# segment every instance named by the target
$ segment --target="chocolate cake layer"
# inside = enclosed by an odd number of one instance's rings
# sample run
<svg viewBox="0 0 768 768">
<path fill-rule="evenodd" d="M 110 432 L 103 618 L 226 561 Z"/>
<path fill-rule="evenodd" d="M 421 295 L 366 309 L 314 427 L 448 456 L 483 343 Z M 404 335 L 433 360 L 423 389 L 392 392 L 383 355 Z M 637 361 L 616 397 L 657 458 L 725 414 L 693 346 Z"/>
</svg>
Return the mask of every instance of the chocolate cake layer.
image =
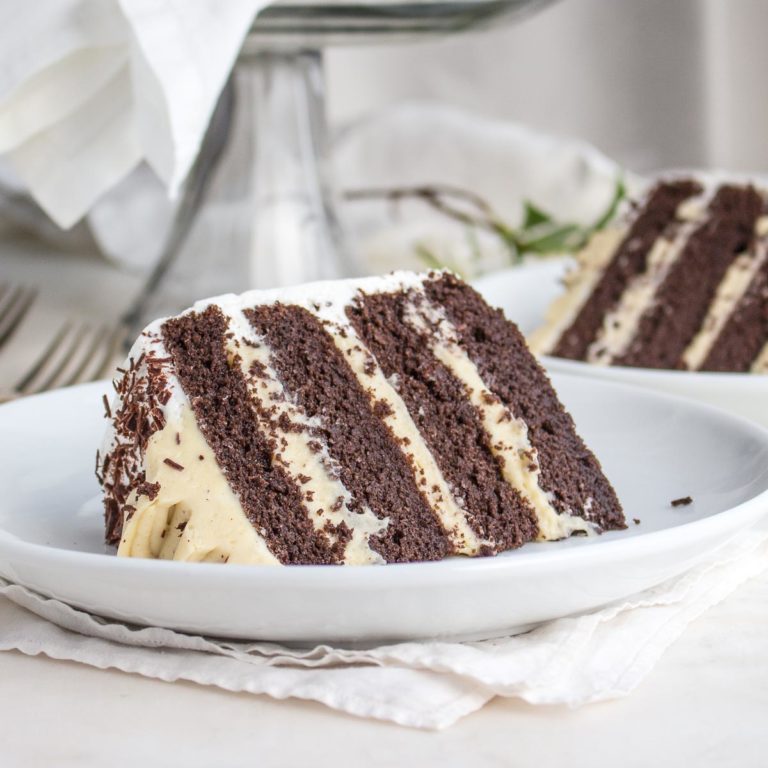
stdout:
<svg viewBox="0 0 768 768">
<path fill-rule="evenodd" d="M 402 450 L 381 418 L 390 406 L 384 401 L 373 402 L 352 371 L 320 319 L 301 307 L 275 303 L 244 310 L 244 315 L 272 350 L 272 364 L 291 395 L 310 418 L 317 418 L 321 425 L 317 429 L 331 456 L 338 463 L 341 480 L 360 509 L 368 508 L 379 518 L 389 518 L 389 523 L 383 532 L 371 537 L 368 545 L 388 562 L 441 559 L 451 553 L 451 544 L 437 517 L 418 488 L 411 468 Z"/>
<path fill-rule="evenodd" d="M 654 243 L 674 220 L 676 211 L 680 203 L 701 191 L 701 187 L 694 181 L 684 180 L 660 183 L 649 195 L 643 209 L 632 223 L 609 264 L 601 276 L 589 299 L 580 310 L 568 328 L 563 332 L 551 353 L 556 356 L 577 360 L 585 359 L 589 347 L 595 340 L 601 328 L 604 315 L 616 306 L 629 281 L 647 269 L 648 256 Z"/>
<path fill-rule="evenodd" d="M 227 319 L 219 308 L 212 304 L 201 313 L 190 313 L 166 321 L 162 327 L 163 339 L 175 365 L 175 372 L 188 397 L 198 425 L 232 489 L 239 498 L 246 516 L 264 538 L 273 554 L 283 563 L 331 563 L 340 561 L 344 548 L 332 547 L 326 536 L 314 530 L 300 492 L 283 468 L 274 463 L 268 437 L 260 430 L 242 374 L 228 361 L 225 351 L 225 336 L 228 331 Z M 343 541 L 345 532 L 339 530 L 338 535 Z"/>
<path fill-rule="evenodd" d="M 577 434 L 572 419 L 560 404 L 547 376 L 528 350 L 524 338 L 513 324 L 506 320 L 502 312 L 489 307 L 478 293 L 452 275 L 447 274 L 425 284 L 426 295 L 434 302 L 442 306 L 457 332 L 462 345 L 479 371 L 486 385 L 514 414 L 526 422 L 529 440 L 539 456 L 542 488 L 551 495 L 552 503 L 558 511 L 575 513 L 605 529 L 625 528 L 621 507 L 613 489 L 603 474 L 599 463 Z"/>
<path fill-rule="evenodd" d="M 537 536 L 537 524 L 534 511 L 502 476 L 497 458 L 491 452 L 483 425 L 462 384 L 431 352 L 428 339 L 409 323 L 406 316 L 411 303 L 419 299 L 409 292 L 371 294 L 361 297 L 346 313 L 358 335 L 365 343 L 388 378 L 397 382 L 396 388 L 453 493 L 460 501 L 470 526 L 482 540 L 489 542 L 484 552 L 499 551 L 519 546 Z"/>
<path fill-rule="evenodd" d="M 768 341 L 768 259 L 753 280 L 723 328 L 701 366 L 699 370 L 726 372 L 748 372 L 757 357 Z"/>
<path fill-rule="evenodd" d="M 706 222 L 692 234 L 655 295 L 653 304 L 643 315 L 634 336 L 625 353 L 614 361 L 619 365 L 659 368 L 681 368 L 683 353 L 700 328 L 719 285 L 730 265 L 741 253 L 748 249 L 753 239 L 755 223 L 762 210 L 763 202 L 756 190 L 751 187 L 724 186 L 719 188 L 709 205 Z"/>
</svg>

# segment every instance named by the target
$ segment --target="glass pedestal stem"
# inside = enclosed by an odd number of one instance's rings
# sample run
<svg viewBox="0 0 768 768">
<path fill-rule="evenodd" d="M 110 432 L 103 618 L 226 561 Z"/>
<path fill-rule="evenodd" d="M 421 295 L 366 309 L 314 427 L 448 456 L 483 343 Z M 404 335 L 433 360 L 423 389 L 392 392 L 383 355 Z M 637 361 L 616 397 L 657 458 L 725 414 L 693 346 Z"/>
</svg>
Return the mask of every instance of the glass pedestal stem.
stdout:
<svg viewBox="0 0 768 768">
<path fill-rule="evenodd" d="M 322 60 L 320 51 L 269 51 L 249 54 L 246 47 L 235 69 L 235 106 L 232 132 L 235 136 L 250 137 L 251 145 L 242 160 L 248 164 L 252 210 L 252 231 L 248 261 L 249 283 L 257 288 L 278 287 L 309 281 L 338 278 L 354 272 L 347 258 L 335 213 L 334 197 L 328 173 L 329 153 L 325 117 Z"/>
</svg>

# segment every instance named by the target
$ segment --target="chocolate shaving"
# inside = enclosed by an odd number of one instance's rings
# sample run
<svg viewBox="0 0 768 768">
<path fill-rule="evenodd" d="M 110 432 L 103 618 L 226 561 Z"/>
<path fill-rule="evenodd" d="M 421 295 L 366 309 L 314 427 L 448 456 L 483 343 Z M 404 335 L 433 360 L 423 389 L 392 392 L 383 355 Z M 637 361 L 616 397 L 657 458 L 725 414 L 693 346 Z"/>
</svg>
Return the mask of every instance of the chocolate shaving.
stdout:
<svg viewBox="0 0 768 768">
<path fill-rule="evenodd" d="M 100 464 L 100 453 L 98 449 L 96 452 L 95 468 L 94 472 L 96 477 L 100 484 L 103 484 L 103 478 L 99 470 Z"/>
<path fill-rule="evenodd" d="M 160 484 L 156 482 L 155 483 L 151 483 L 144 481 L 137 486 L 136 489 L 137 496 L 146 496 L 151 501 L 155 499 L 160 489 Z"/>
<path fill-rule="evenodd" d="M 100 482 L 104 490 L 107 541 L 111 544 L 118 543 L 122 534 L 123 519 L 133 511 L 128 508 L 127 501 L 132 492 L 153 499 L 159 491 L 158 483 L 147 483 L 143 466 L 143 457 L 148 442 L 153 434 L 165 426 L 165 417 L 161 407 L 171 398 L 166 372 L 170 358 L 157 356 L 154 350 L 128 360 L 127 365 L 118 369 L 119 377 L 112 382 L 118 398 L 117 409 L 113 412 L 104 396 L 105 415 L 112 420 L 114 431 L 114 443 L 102 461 Z"/>
<path fill-rule="evenodd" d="M 689 506 L 693 501 L 692 496 L 686 496 L 684 497 L 678 498 L 671 501 L 670 503 L 672 507 Z"/>
<path fill-rule="evenodd" d="M 170 458 L 164 458 L 163 463 L 178 471 L 184 471 L 184 466 L 176 462 Z"/>
</svg>

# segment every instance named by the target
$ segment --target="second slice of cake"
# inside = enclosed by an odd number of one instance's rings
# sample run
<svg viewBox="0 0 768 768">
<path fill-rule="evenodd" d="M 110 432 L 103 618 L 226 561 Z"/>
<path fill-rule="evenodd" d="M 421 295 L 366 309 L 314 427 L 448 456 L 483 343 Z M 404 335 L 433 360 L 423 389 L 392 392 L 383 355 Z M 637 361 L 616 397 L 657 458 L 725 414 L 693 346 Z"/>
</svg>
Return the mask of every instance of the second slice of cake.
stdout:
<svg viewBox="0 0 768 768">
<path fill-rule="evenodd" d="M 158 321 L 142 332 L 116 385 L 117 398 L 108 410 L 110 425 L 97 465 L 104 492 L 108 542 L 118 544 L 118 555 L 212 562 L 291 564 L 357 564 L 435 560 L 458 554 L 471 556 L 495 554 L 531 542 L 625 527 L 621 507 L 597 460 L 584 444 L 517 328 L 454 275 L 398 273 L 387 277 L 318 284 L 271 292 L 254 292 L 204 301 L 179 316 Z"/>
</svg>

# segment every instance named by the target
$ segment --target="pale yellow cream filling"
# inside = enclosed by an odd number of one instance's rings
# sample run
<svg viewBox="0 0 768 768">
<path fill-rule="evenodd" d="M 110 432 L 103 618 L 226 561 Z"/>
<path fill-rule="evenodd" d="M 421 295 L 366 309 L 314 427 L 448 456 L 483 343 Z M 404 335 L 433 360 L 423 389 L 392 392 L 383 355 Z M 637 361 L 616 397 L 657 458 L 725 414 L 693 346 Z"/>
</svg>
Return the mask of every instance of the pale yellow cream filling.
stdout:
<svg viewBox="0 0 768 768">
<path fill-rule="evenodd" d="M 262 537 L 245 515 L 239 500 L 230 487 L 199 428 L 189 405 L 185 404 L 176 418 L 150 437 L 144 457 L 144 465 L 147 483 L 159 483 L 159 492 L 154 499 L 132 493 L 128 502 L 137 509 L 124 525 L 123 536 L 118 549 L 118 556 L 156 558 L 194 562 L 221 562 L 248 564 L 279 564 Z M 169 459 L 183 469 L 177 469 L 164 460 Z"/>
<path fill-rule="evenodd" d="M 439 308 L 430 304 L 423 295 L 420 302 L 413 302 L 407 311 L 406 320 L 414 327 L 424 333 L 425 343 L 429 344 L 434 355 L 464 386 L 470 400 L 479 413 L 493 454 L 501 458 L 502 473 L 505 480 L 517 490 L 533 509 L 538 520 L 539 540 L 558 540 L 578 531 L 592 534 L 596 527 L 578 515 L 558 512 L 553 506 L 550 496 L 541 488 L 541 470 L 536 451 L 530 442 L 526 423 L 515 416 L 485 385 L 476 366 L 458 343 L 456 331 Z M 434 328 L 439 328 L 439 333 L 433 334 Z"/>
<path fill-rule="evenodd" d="M 688 370 L 698 370 L 711 350 L 729 318 L 746 292 L 749 286 L 766 259 L 767 250 L 764 243 L 761 248 L 753 254 L 741 254 L 730 266 L 713 299 L 701 328 L 684 352 L 682 358 Z"/>
<path fill-rule="evenodd" d="M 579 267 L 565 278 L 566 291 L 555 300 L 547 312 L 544 325 L 531 334 L 528 340 L 530 347 L 535 354 L 546 354 L 552 351 L 563 333 L 573 322 L 591 295 L 609 261 L 627 233 L 627 227 L 615 226 L 596 232 L 578 255 Z"/>
<path fill-rule="evenodd" d="M 595 340 L 588 348 L 586 358 L 588 362 L 600 365 L 608 365 L 626 352 L 638 329 L 642 317 L 651 304 L 658 289 L 679 257 L 690 236 L 699 224 L 692 222 L 682 226 L 673 240 L 661 238 L 655 242 L 648 256 L 646 270 L 630 281 L 615 308 L 606 313 L 600 330 Z"/>
<path fill-rule="evenodd" d="M 369 392 L 373 401 L 382 401 L 390 407 L 383 419 L 400 446 L 411 466 L 418 486 L 437 515 L 443 528 L 459 554 L 476 555 L 482 546 L 493 542 L 484 541 L 472 530 L 466 518 L 461 499 L 455 497 L 423 439 L 403 400 L 351 326 L 344 326 L 344 333 L 333 333 L 334 341 L 362 386 Z"/>
<path fill-rule="evenodd" d="M 266 411 L 273 410 L 268 423 L 264 425 L 266 433 L 274 440 L 273 453 L 275 459 L 285 470 L 302 493 L 314 530 L 325 532 L 332 543 L 335 539 L 333 532 L 324 528 L 329 521 L 334 527 L 344 523 L 353 533 L 345 549 L 343 561 L 349 565 L 383 563 L 383 557 L 369 547 L 369 538 L 387 529 L 389 518 L 379 519 L 369 508 L 359 513 L 351 509 L 352 497 L 341 481 L 331 473 L 332 461 L 325 446 L 320 445 L 320 450 L 313 450 L 309 443 L 320 443 L 308 430 L 313 425 L 300 408 L 289 400 L 284 388 L 272 366 L 270 353 L 266 344 L 256 342 L 260 346 L 253 346 L 243 343 L 237 344 L 233 338 L 226 346 L 230 360 L 238 360 L 252 398 Z M 281 429 L 278 420 L 282 416 L 299 427 L 299 431 Z M 250 375 L 250 369 L 254 362 L 258 362 L 260 369 L 257 377 Z"/>
<path fill-rule="evenodd" d="M 751 367 L 751 372 L 756 373 L 761 373 L 765 374 L 768 373 L 768 343 L 766 343 Z"/>
</svg>

